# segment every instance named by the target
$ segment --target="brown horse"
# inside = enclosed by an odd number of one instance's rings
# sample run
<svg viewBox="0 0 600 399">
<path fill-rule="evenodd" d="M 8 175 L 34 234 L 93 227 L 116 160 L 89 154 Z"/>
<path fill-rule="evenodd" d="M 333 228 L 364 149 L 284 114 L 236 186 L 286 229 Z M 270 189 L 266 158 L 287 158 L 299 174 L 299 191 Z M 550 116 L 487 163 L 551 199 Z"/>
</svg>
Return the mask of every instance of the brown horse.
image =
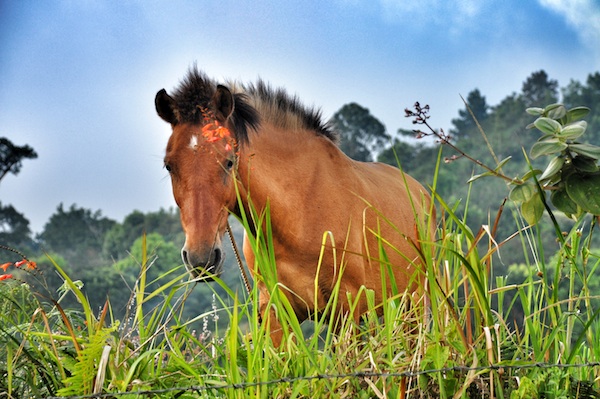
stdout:
<svg viewBox="0 0 600 399">
<path fill-rule="evenodd" d="M 275 90 L 261 81 L 254 85 L 228 88 L 217 84 L 193 68 L 170 97 L 164 89 L 158 92 L 155 101 L 157 112 L 172 128 L 164 162 L 171 176 L 174 196 L 181 213 L 181 220 L 186 239 L 182 252 L 183 262 L 193 275 L 208 280 L 221 272 L 223 261 L 222 241 L 229 213 L 249 212 L 248 197 L 259 213 L 269 204 L 277 278 L 299 319 L 304 320 L 312 311 L 324 309 L 338 278 L 342 290 L 360 299 L 353 317 L 357 318 L 368 309 L 365 295 L 360 296 L 361 287 L 374 290 L 376 303 L 382 303 L 390 293 L 390 281 L 382 288 L 382 271 L 392 268 L 398 291 L 414 292 L 420 287 L 423 259 L 419 236 L 431 237 L 431 227 L 424 228 L 430 209 L 430 196 L 417 181 L 388 165 L 357 162 L 347 157 L 336 145 L 336 135 L 328 125 L 322 122 L 319 112 L 305 107 L 282 90 Z M 272 341 L 278 345 L 283 335 L 273 309 L 266 312 L 270 296 L 265 284 L 258 278 L 260 314 L 270 322 Z M 243 254 L 256 276 L 258 266 L 246 235 Z M 324 250 L 322 242 L 325 231 L 334 239 L 335 252 L 331 247 Z M 340 300 L 337 311 L 347 313 L 349 308 L 347 301 Z"/>
</svg>

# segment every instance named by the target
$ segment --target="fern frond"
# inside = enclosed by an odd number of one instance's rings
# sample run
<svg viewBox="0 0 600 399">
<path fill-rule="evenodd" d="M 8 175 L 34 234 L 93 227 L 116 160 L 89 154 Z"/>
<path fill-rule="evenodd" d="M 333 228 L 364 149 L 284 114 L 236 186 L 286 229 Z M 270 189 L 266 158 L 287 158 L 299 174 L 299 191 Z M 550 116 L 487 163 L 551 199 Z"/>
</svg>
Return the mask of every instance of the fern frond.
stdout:
<svg viewBox="0 0 600 399">
<path fill-rule="evenodd" d="M 83 349 L 79 353 L 77 357 L 77 361 L 74 365 L 71 376 L 64 380 L 65 387 L 58 391 L 58 396 L 65 396 L 88 395 L 93 393 L 94 380 L 98 372 L 98 367 L 105 346 L 114 344 L 112 334 L 116 327 L 98 329 L 95 334 L 90 337 L 90 341 L 86 344 L 82 344 Z"/>
</svg>

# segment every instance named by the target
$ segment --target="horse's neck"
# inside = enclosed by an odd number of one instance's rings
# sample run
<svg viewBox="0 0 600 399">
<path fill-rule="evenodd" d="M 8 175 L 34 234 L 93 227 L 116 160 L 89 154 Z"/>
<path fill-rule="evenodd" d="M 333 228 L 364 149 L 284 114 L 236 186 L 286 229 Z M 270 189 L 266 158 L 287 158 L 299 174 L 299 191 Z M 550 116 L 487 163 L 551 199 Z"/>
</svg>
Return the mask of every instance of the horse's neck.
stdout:
<svg viewBox="0 0 600 399">
<path fill-rule="evenodd" d="M 266 205 L 267 201 L 282 203 L 284 199 L 291 212 L 311 195 L 311 187 L 318 182 L 322 184 L 332 184 L 324 180 L 331 178 L 332 174 L 322 172 L 335 170 L 339 163 L 347 160 L 336 145 L 326 138 L 309 131 L 285 131 L 271 125 L 266 125 L 261 131 L 250 138 L 250 143 L 241 153 L 239 168 L 241 181 L 255 208 L 263 210 Z"/>
</svg>

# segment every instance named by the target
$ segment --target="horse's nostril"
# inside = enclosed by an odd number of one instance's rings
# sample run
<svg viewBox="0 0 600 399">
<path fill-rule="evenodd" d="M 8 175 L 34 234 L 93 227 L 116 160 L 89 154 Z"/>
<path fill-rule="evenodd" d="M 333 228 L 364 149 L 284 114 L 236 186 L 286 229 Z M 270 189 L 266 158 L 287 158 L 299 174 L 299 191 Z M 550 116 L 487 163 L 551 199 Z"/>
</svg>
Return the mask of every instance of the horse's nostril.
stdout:
<svg viewBox="0 0 600 399">
<path fill-rule="evenodd" d="M 184 249 L 182 249 L 181 254 L 182 259 L 185 265 L 190 265 L 188 254 L 188 252 Z"/>
<path fill-rule="evenodd" d="M 213 259 L 212 263 L 215 268 L 220 265 L 222 256 L 222 253 L 220 248 L 215 248 L 214 251 L 213 255 Z"/>
</svg>

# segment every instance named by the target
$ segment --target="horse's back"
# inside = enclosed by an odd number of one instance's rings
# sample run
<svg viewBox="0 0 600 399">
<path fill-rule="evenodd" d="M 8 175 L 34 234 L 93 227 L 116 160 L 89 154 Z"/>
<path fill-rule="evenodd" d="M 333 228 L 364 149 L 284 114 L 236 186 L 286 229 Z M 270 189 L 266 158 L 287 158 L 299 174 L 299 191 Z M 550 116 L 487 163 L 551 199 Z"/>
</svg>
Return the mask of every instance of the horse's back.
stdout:
<svg viewBox="0 0 600 399">
<path fill-rule="evenodd" d="M 386 164 L 356 162 L 355 168 L 361 192 L 357 194 L 364 205 L 362 213 L 363 227 L 362 235 L 364 242 L 363 254 L 366 261 L 362 266 L 372 271 L 365 273 L 365 284 L 370 288 L 376 288 L 381 281 L 380 272 L 383 265 L 388 262 L 392 265 L 397 285 L 402 289 L 414 290 L 418 284 L 419 277 L 413 278 L 422 266 L 422 241 L 432 240 L 435 215 L 427 215 L 433 210 L 429 193 L 418 181 L 396 168 Z M 379 259 L 381 248 L 386 252 L 386 261 L 381 264 Z"/>
<path fill-rule="evenodd" d="M 366 200 L 371 197 L 373 202 L 370 204 L 387 217 L 393 219 L 394 215 L 403 214 L 409 215 L 411 220 L 414 220 L 416 215 L 422 217 L 430 202 L 430 196 L 427 190 L 415 179 L 401 170 L 390 165 L 376 162 L 371 162 L 367 163 L 359 162 L 356 166 L 359 175 L 362 182 L 362 190 Z"/>
</svg>

